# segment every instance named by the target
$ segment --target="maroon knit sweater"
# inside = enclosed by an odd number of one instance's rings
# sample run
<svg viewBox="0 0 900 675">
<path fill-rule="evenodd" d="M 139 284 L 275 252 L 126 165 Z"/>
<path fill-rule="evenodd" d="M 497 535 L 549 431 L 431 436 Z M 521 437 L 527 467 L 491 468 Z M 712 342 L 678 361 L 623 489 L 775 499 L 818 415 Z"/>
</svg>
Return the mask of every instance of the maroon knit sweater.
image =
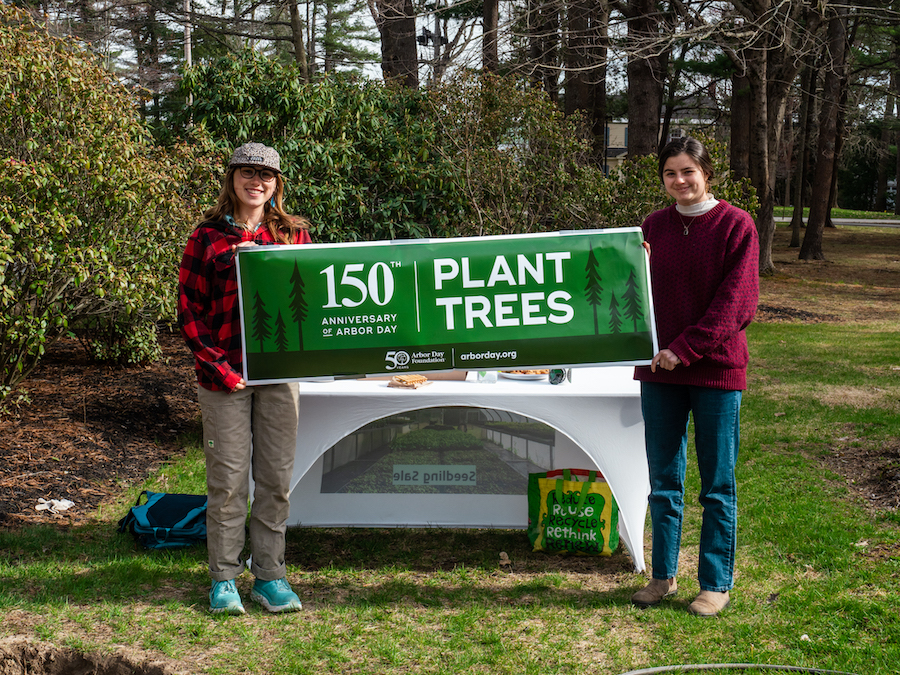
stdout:
<svg viewBox="0 0 900 675">
<path fill-rule="evenodd" d="M 638 366 L 634 378 L 640 381 L 702 386 L 730 390 L 746 390 L 746 369 L 749 358 L 745 329 L 753 319 L 757 308 L 759 285 L 758 265 L 759 245 L 755 225 L 749 213 L 720 200 L 712 210 L 696 218 L 682 217 L 673 205 L 648 215 L 642 226 L 645 239 L 650 245 L 650 263 L 652 292 L 660 350 L 668 348 L 683 361 L 671 371 L 658 368 L 653 374 L 649 366 Z M 684 234 L 684 225 L 689 223 L 689 234 Z"/>
</svg>

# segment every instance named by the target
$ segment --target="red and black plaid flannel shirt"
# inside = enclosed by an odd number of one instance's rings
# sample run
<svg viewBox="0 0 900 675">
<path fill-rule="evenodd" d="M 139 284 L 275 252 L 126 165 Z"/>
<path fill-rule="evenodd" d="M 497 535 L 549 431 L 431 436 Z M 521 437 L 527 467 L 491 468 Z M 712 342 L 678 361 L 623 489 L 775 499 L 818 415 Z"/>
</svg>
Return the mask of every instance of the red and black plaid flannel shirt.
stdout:
<svg viewBox="0 0 900 675">
<path fill-rule="evenodd" d="M 199 385 L 214 391 L 233 391 L 242 377 L 242 349 L 235 256 L 230 247 L 245 241 L 253 241 L 262 245 L 275 243 L 267 228 L 261 228 L 254 233 L 223 221 L 201 223 L 189 238 L 179 272 L 178 320 L 182 334 L 195 357 L 195 364 Z M 292 243 L 303 244 L 311 241 L 307 230 L 302 230 Z"/>
</svg>

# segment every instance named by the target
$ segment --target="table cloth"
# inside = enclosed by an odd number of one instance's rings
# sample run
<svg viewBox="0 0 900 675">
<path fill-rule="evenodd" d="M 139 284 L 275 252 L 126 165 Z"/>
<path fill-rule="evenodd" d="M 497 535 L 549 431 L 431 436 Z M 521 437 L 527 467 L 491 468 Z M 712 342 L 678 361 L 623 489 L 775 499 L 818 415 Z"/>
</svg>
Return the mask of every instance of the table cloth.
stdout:
<svg viewBox="0 0 900 675">
<path fill-rule="evenodd" d="M 527 524 L 527 495 L 457 494 L 321 494 L 322 456 L 339 441 L 369 423 L 393 415 L 426 408 L 460 406 L 510 411 L 544 423 L 557 430 L 552 468 L 599 469 L 607 479 L 619 506 L 619 533 L 632 558 L 636 572 L 644 570 L 643 533 L 650 487 L 644 444 L 639 384 L 633 380 L 633 367 L 607 366 L 574 369 L 571 383 L 552 385 L 547 380 L 523 381 L 500 377 L 496 383 L 479 383 L 471 371 L 465 381 L 439 380 L 416 390 L 389 388 L 385 379 L 358 379 L 300 383 L 300 423 L 292 485 L 290 525 L 319 526 L 423 526 L 524 528 Z"/>
</svg>

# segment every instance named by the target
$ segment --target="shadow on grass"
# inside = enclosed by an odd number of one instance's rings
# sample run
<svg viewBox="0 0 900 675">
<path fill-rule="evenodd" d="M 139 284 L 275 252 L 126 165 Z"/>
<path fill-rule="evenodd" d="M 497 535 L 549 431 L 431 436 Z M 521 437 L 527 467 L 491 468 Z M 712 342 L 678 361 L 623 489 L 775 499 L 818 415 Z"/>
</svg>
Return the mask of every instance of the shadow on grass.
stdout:
<svg viewBox="0 0 900 675">
<path fill-rule="evenodd" d="M 471 604 L 581 606 L 627 603 L 631 593 L 644 583 L 643 577 L 634 574 L 632 561 L 622 546 L 610 557 L 551 555 L 533 551 L 523 530 L 405 529 L 330 529 L 290 528 L 286 536 L 288 577 L 303 601 L 314 605 L 373 606 L 466 606 Z M 0 567 L 0 607 L 138 603 L 152 605 L 185 604 L 205 612 L 209 582 L 206 548 L 202 545 L 170 550 L 145 550 L 128 535 L 115 532 L 115 524 L 99 522 L 70 528 L 41 525 L 0 532 L 0 550 L 5 551 Z M 243 596 L 248 597 L 253 578 L 246 572 L 237 581 Z M 500 552 L 506 553 L 511 564 L 501 565 Z"/>
<path fill-rule="evenodd" d="M 401 569 L 428 573 L 466 568 L 492 572 L 502 568 L 500 552 L 506 553 L 510 560 L 510 570 L 518 572 L 557 572 L 575 574 L 616 574 L 633 571 L 633 562 L 622 545 L 609 557 L 593 556 L 557 555 L 534 551 L 524 530 L 424 528 L 295 528 L 288 529 L 286 557 L 289 565 L 297 565 L 305 569 L 337 568 L 343 570 L 370 569 Z"/>
</svg>

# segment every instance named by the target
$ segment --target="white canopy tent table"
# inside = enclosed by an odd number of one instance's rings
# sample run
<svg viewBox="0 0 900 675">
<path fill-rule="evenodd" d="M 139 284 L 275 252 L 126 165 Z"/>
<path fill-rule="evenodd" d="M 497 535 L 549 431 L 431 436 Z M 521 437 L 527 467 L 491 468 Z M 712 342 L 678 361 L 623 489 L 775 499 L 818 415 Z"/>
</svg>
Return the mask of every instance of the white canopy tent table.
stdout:
<svg viewBox="0 0 900 675">
<path fill-rule="evenodd" d="M 552 386 L 547 380 L 523 381 L 500 378 L 496 383 L 478 383 L 470 372 L 466 381 L 440 380 L 416 390 L 389 388 L 386 380 L 339 380 L 327 382 L 301 381 L 298 444 L 291 486 L 291 509 L 288 525 L 332 527 L 351 526 L 421 526 L 523 528 L 527 526 L 527 495 L 467 494 L 342 494 L 321 492 L 323 455 L 341 440 L 367 424 L 389 416 L 427 408 L 455 406 L 502 410 L 523 415 L 553 427 L 557 433 L 552 468 L 598 469 L 603 473 L 619 506 L 619 532 L 638 572 L 644 570 L 643 533 L 650 487 L 644 445 L 639 384 L 632 379 L 633 367 L 612 366 L 574 369 L 572 383 Z"/>
</svg>

